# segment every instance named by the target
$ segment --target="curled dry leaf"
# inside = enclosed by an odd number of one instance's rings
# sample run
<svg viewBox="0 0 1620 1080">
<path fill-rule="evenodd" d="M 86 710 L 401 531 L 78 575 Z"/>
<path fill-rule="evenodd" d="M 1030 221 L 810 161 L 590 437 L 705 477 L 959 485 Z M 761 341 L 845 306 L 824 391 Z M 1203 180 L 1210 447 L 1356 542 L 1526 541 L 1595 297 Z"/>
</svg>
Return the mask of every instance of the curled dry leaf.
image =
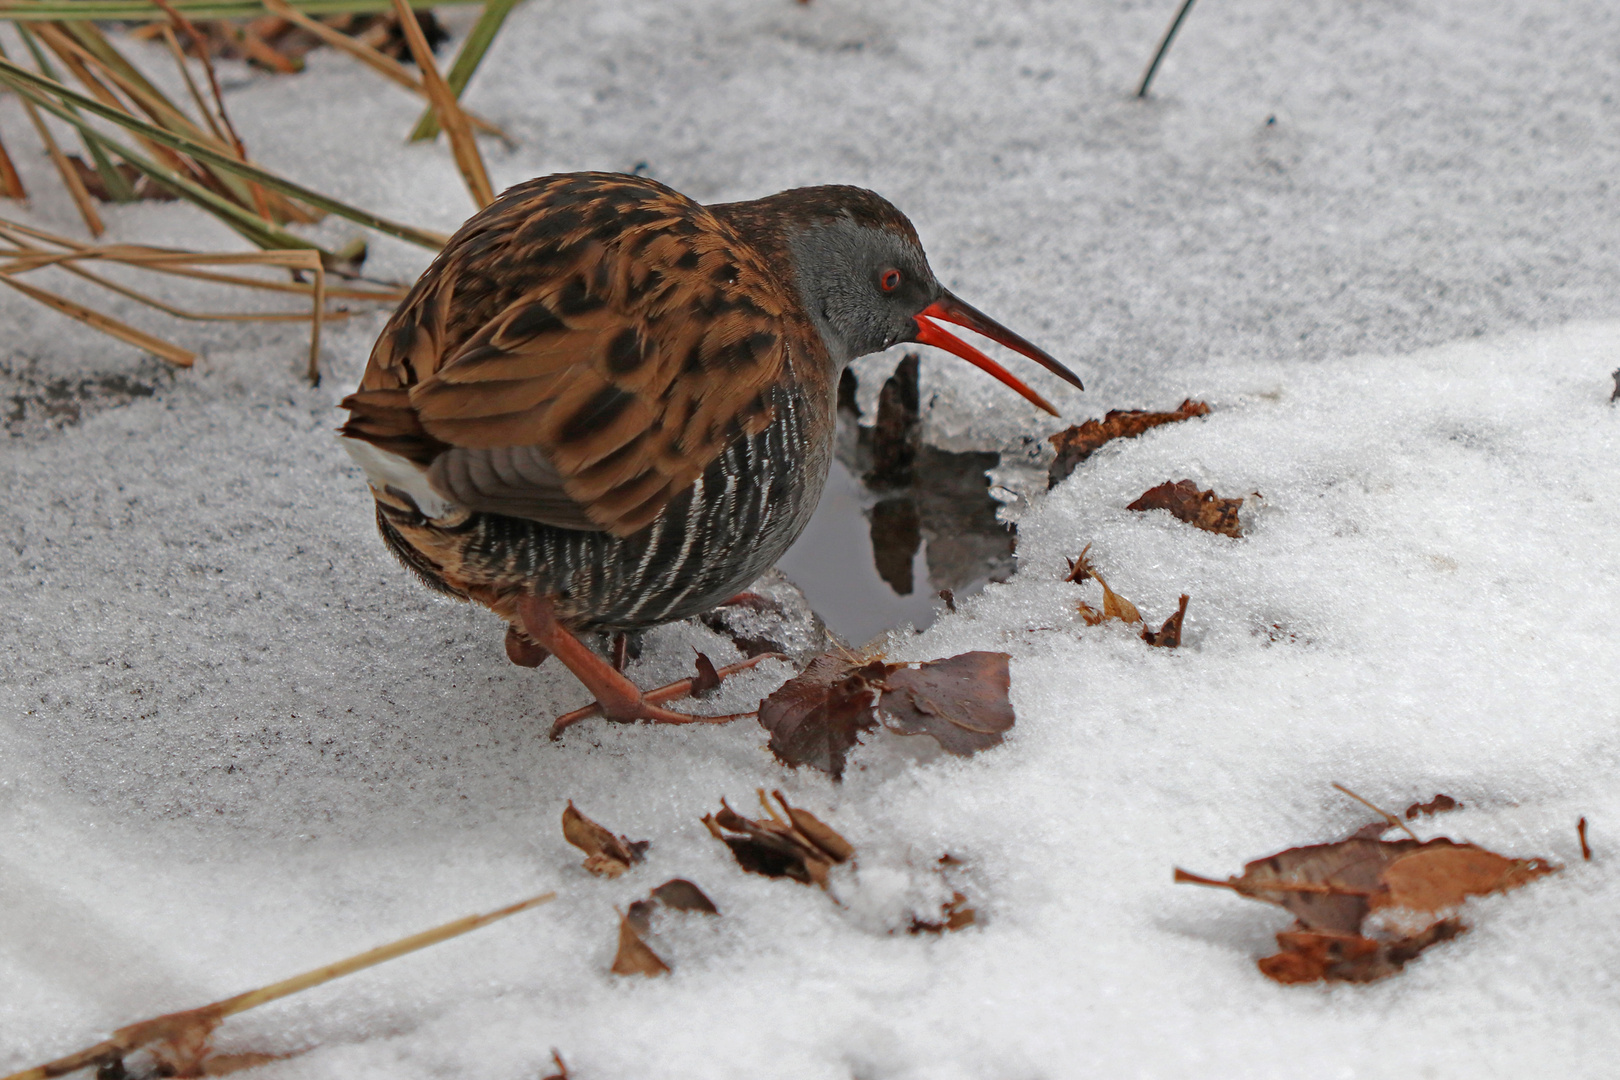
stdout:
<svg viewBox="0 0 1620 1080">
<path fill-rule="evenodd" d="M 595 875 L 616 878 L 642 859 L 650 841 L 630 841 L 624 837 L 615 835 L 604 827 L 581 814 L 570 800 L 562 814 L 562 827 L 565 839 L 572 845 L 586 853 L 587 857 L 583 863 L 584 868 Z"/>
<path fill-rule="evenodd" d="M 975 651 L 913 667 L 900 667 L 888 673 L 879 706 L 890 730 L 903 735 L 927 734 L 934 738 L 945 751 L 963 757 L 1002 743 L 1004 733 L 1014 725 L 1015 717 L 1009 698 L 1009 657 L 1006 653 Z"/>
<path fill-rule="evenodd" d="M 696 675 L 693 679 L 690 694 L 694 697 L 701 698 L 709 696 L 720 687 L 722 680 L 710 658 L 702 652 L 696 652 Z"/>
<path fill-rule="evenodd" d="M 1008 656 L 1004 653 L 972 652 L 915 666 L 878 661 L 850 661 L 829 654 L 815 658 L 800 676 L 781 687 L 760 705 L 759 720 L 770 734 L 769 747 L 783 764 L 813 766 L 841 778 L 848 752 L 858 744 L 860 733 L 874 729 L 880 709 L 890 731 L 905 735 L 927 734 L 952 754 L 966 756 L 1000 743 L 1015 719 L 1009 699 Z"/>
<path fill-rule="evenodd" d="M 1211 490 L 1200 491 L 1193 481 L 1185 479 L 1173 483 L 1168 481 L 1150 489 L 1127 506 L 1128 510 L 1144 512 L 1159 509 L 1165 510 L 1180 520 L 1201 529 L 1234 538 L 1240 537 L 1242 533 L 1238 515 L 1244 498 L 1221 498 Z"/>
<path fill-rule="evenodd" d="M 1391 974 L 1429 945 L 1455 936 L 1465 928 L 1456 919 L 1437 917 L 1461 905 L 1470 896 L 1507 891 L 1558 869 L 1544 860 L 1507 858 L 1477 846 L 1439 838 L 1425 842 L 1409 839 L 1389 841 L 1354 836 L 1339 842 L 1291 849 L 1247 864 L 1243 875 L 1220 881 L 1175 870 L 1175 881 L 1228 888 L 1241 895 L 1279 905 L 1297 917 L 1295 926 L 1277 936 L 1282 952 L 1259 962 L 1262 972 L 1281 982 L 1324 980 L 1367 981 Z M 1365 924 L 1369 914 L 1381 910 L 1434 917 L 1414 932 L 1391 937 L 1369 935 Z"/>
<path fill-rule="evenodd" d="M 666 973 L 671 969 L 645 942 L 645 936 L 650 932 L 652 917 L 659 908 L 675 911 L 719 915 L 717 908 L 696 885 L 686 879 L 673 879 L 651 891 L 647 899 L 635 901 L 621 918 L 617 949 L 611 971 L 616 974 L 654 976 Z"/>
<path fill-rule="evenodd" d="M 1116 619 L 1129 624 L 1140 624 L 1144 622 L 1143 617 L 1135 605 L 1112 590 L 1088 559 L 1089 543 L 1076 559 L 1070 561 L 1070 573 L 1065 580 L 1077 582 L 1093 579 L 1101 586 L 1103 593 L 1103 607 L 1100 611 L 1082 600 L 1077 605 L 1080 615 L 1088 626 L 1096 626 L 1107 620 Z M 1140 636 L 1150 645 L 1158 647 L 1180 647 L 1183 622 L 1189 598 L 1185 593 L 1179 597 L 1178 609 L 1155 631 L 1144 625 Z"/>
<path fill-rule="evenodd" d="M 1157 632 L 1145 626 L 1141 636 L 1150 646 L 1171 648 L 1180 647 L 1182 627 L 1189 599 L 1188 594 L 1180 594 L 1177 611 L 1168 618 Z"/>
<path fill-rule="evenodd" d="M 772 877 L 787 877 L 805 884 L 816 884 L 825 889 L 831 867 L 853 859 L 855 849 L 842 836 L 808 811 L 790 806 L 780 791 L 772 792 L 786 814 L 785 819 L 773 809 L 761 790 L 758 795 L 768 817 L 760 820 L 748 819 L 737 813 L 722 799 L 721 811 L 701 819 L 713 836 L 726 844 L 744 870 Z"/>
<path fill-rule="evenodd" d="M 1091 420 L 1049 437 L 1058 454 L 1049 469 L 1049 487 L 1053 487 L 1069 476 L 1075 468 L 1100 447 L 1113 439 L 1135 437 L 1154 427 L 1208 414 L 1208 404 L 1187 399 L 1172 412 L 1150 412 L 1139 410 L 1110 410 L 1102 421 Z"/>
<path fill-rule="evenodd" d="M 924 920 L 914 916 L 907 932 L 914 935 L 925 933 L 937 934 L 959 930 L 974 924 L 976 920 L 976 914 L 973 908 L 967 906 L 967 897 L 959 891 L 955 891 L 950 900 L 941 906 L 939 921 Z"/>
<path fill-rule="evenodd" d="M 1458 809 L 1462 809 L 1463 805 L 1448 795 L 1442 794 L 1437 794 L 1427 803 L 1414 803 L 1405 810 L 1404 817 L 1408 820 L 1413 820 L 1420 816 L 1427 816 Z"/>
</svg>

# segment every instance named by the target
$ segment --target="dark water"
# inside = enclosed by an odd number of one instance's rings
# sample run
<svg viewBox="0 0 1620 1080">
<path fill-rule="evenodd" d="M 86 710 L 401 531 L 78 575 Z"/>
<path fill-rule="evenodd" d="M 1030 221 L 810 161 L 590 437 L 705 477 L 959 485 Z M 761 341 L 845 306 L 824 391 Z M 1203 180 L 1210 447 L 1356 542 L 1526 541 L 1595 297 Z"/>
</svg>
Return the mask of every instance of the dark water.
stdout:
<svg viewBox="0 0 1620 1080">
<path fill-rule="evenodd" d="M 909 623 L 918 629 L 928 626 L 945 603 L 941 589 L 961 598 L 1012 573 L 1016 535 L 1012 527 L 998 522 L 986 472 L 998 463 L 995 452 L 953 453 L 922 444 L 917 437 L 916 363 L 909 357 L 884 387 L 876 427 L 857 428 L 852 377 L 841 390 L 839 453 L 815 516 L 801 538 L 777 565 L 799 586 L 830 629 L 856 646 L 887 630 Z"/>
</svg>

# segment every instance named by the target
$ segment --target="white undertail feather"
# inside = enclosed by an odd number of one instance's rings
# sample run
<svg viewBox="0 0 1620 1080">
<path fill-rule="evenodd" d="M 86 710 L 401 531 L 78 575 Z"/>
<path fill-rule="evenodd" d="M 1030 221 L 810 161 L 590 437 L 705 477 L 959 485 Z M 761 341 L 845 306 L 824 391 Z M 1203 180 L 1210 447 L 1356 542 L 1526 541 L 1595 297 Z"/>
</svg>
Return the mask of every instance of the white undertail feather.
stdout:
<svg viewBox="0 0 1620 1080">
<path fill-rule="evenodd" d="M 390 487 L 409 496 L 423 514 L 430 518 L 443 518 L 456 508 L 456 504 L 448 500 L 432 487 L 423 469 L 404 457 L 382 449 L 366 441 L 340 436 L 340 442 L 351 457 L 365 472 L 372 487 L 380 491 Z"/>
</svg>

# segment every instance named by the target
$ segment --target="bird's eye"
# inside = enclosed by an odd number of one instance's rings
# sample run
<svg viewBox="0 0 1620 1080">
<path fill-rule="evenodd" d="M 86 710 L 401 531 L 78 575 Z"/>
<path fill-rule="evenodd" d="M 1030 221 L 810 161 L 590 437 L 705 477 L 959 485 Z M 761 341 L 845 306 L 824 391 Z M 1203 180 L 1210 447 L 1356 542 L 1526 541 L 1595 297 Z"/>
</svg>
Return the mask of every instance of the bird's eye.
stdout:
<svg viewBox="0 0 1620 1080">
<path fill-rule="evenodd" d="M 892 292 L 898 288 L 901 282 L 902 276 L 898 270 L 894 269 L 889 269 L 882 274 L 880 280 L 880 287 L 886 292 Z"/>
</svg>

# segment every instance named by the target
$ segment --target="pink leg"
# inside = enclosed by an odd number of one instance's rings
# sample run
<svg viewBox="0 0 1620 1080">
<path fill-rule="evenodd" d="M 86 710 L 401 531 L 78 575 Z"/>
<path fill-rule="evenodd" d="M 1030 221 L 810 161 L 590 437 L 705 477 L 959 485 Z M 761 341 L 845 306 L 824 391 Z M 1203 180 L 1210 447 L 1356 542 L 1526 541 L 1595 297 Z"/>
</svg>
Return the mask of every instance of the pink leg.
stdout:
<svg viewBox="0 0 1620 1080">
<path fill-rule="evenodd" d="M 658 703 L 683 696 L 690 692 L 692 680 L 688 679 L 644 693 L 619 672 L 589 649 L 555 619 L 550 599 L 525 595 L 519 603 L 518 610 L 528 636 L 564 664 L 596 698 L 594 705 L 563 715 L 554 723 L 551 734 L 554 739 L 576 721 L 599 713 L 611 721 L 628 722 L 639 720 L 676 724 L 697 723 L 725 723 L 750 714 L 745 713 L 711 717 L 690 715 L 662 708 Z M 773 655 L 767 654 L 721 670 L 721 676 L 748 668 Z"/>
</svg>

